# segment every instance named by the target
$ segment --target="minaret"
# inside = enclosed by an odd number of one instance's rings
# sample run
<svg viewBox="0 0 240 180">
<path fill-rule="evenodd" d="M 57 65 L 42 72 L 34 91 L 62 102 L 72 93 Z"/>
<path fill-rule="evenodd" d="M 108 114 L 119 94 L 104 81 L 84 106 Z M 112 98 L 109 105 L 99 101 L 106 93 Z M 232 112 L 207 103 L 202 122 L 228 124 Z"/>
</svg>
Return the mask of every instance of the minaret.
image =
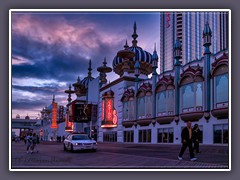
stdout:
<svg viewBox="0 0 240 180">
<path fill-rule="evenodd" d="M 210 117 L 210 58 L 211 54 L 210 50 L 211 42 L 212 33 L 208 23 L 208 21 L 205 25 L 203 33 L 203 46 L 205 47 L 204 52 L 204 94 L 204 116 L 207 122 Z"/>
<path fill-rule="evenodd" d="M 89 79 L 93 77 L 90 75 L 92 75 L 91 70 L 92 72 L 91 62 L 91 58 L 89 61 L 88 73 L 88 77 Z M 88 104 L 88 90 L 86 92 L 86 101 Z M 88 87 L 86 88 L 88 89 Z"/>
<path fill-rule="evenodd" d="M 68 105 L 67 105 L 66 117 L 65 122 L 65 131 L 72 131 L 73 127 L 73 122 L 69 122 L 69 112 Z M 71 84 L 69 84 L 69 89 L 64 91 L 64 92 L 68 94 L 68 98 L 67 101 L 68 99 L 68 103 L 69 105 L 70 104 L 72 100 L 71 97 L 71 93 L 72 95 L 75 91 L 71 89 Z M 80 79 L 79 80 L 80 82 Z"/>
<path fill-rule="evenodd" d="M 136 40 L 138 36 L 138 34 L 136 32 L 137 29 L 136 22 L 135 20 L 134 25 L 133 27 L 134 31 L 132 35 L 132 39 L 133 37 L 132 43 L 133 47 L 137 47 L 137 42 L 139 41 Z"/>
<path fill-rule="evenodd" d="M 64 91 L 64 92 L 68 94 L 68 100 L 67 98 L 68 102 L 69 103 L 72 101 L 71 96 L 71 94 L 75 93 L 73 92 L 75 91 L 71 90 L 71 84 L 69 84 L 69 89 Z"/>
<path fill-rule="evenodd" d="M 107 73 L 111 72 L 112 70 L 112 68 L 105 65 L 107 64 L 106 59 L 107 58 L 104 58 L 103 65 L 103 66 L 98 67 L 97 70 L 99 73 L 100 78 L 99 87 L 102 87 L 102 85 L 107 83 L 106 74 Z"/>
<path fill-rule="evenodd" d="M 153 120 L 152 122 L 154 126 L 156 122 L 155 120 L 154 120 L 156 116 L 156 95 L 155 91 L 156 87 L 157 71 L 156 70 L 158 66 L 158 56 L 156 50 L 156 43 L 154 49 L 154 50 L 152 58 L 152 116 Z"/>
<path fill-rule="evenodd" d="M 175 121 L 177 125 L 179 121 L 179 117 L 180 111 L 179 112 L 180 101 L 179 86 L 180 72 L 181 60 L 180 62 L 181 56 L 181 54 L 182 46 L 179 39 L 177 37 L 177 39 L 174 46 L 174 57 L 176 61 L 175 62 L 174 69 L 175 67 L 175 75 L 174 79 L 175 91 Z"/>
<path fill-rule="evenodd" d="M 134 68 L 135 72 L 135 91 L 134 89 L 135 93 L 135 112 L 134 110 L 135 114 L 135 118 L 133 119 L 137 120 L 138 118 L 138 109 L 137 96 L 138 86 L 139 78 L 138 78 L 140 74 L 140 64 L 138 60 L 135 62 Z"/>
</svg>

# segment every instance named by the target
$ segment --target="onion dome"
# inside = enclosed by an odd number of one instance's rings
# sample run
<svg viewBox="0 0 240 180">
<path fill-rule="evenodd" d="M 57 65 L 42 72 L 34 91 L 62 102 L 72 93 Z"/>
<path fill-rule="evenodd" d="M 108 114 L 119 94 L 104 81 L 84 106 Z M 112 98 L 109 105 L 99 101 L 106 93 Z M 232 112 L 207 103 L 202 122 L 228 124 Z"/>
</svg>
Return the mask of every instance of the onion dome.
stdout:
<svg viewBox="0 0 240 180">
<path fill-rule="evenodd" d="M 30 117 L 28 115 L 24 118 L 26 119 L 30 119 Z"/>
<path fill-rule="evenodd" d="M 133 40 L 132 41 L 132 45 L 131 47 L 127 47 L 127 43 L 124 47 L 125 47 L 125 51 L 132 51 L 135 55 L 134 57 L 130 57 L 128 60 L 129 69 L 128 70 L 129 73 L 134 73 L 134 65 L 136 61 L 139 61 L 140 65 L 140 73 L 147 75 L 149 75 L 152 71 L 152 54 L 142 49 L 141 47 L 137 46 L 137 40 L 136 40 L 138 36 L 136 32 L 137 27 L 136 26 L 136 22 L 135 22 L 133 27 L 134 31 L 132 35 Z M 122 74 L 123 76 L 123 71 L 124 59 L 120 52 L 123 52 L 124 50 L 123 51 L 119 51 L 118 55 L 114 57 L 112 65 L 113 67 L 114 72 L 121 76 Z M 128 58 L 128 55 L 127 57 L 124 58 Z"/>
<path fill-rule="evenodd" d="M 89 61 L 89 65 L 88 72 L 89 70 L 88 75 L 88 76 L 84 78 L 81 82 L 81 84 L 85 86 L 85 88 L 89 88 L 88 87 L 89 82 L 93 80 L 94 78 L 90 75 L 92 74 L 91 71 L 92 70 L 91 65 L 91 60 Z"/>
</svg>

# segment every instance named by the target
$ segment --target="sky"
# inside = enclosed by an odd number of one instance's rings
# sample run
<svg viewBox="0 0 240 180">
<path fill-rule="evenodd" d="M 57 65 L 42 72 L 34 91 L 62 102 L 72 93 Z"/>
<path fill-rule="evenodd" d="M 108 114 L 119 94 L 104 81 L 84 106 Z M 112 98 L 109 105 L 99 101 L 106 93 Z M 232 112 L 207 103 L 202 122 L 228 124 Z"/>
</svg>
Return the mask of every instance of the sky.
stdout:
<svg viewBox="0 0 240 180">
<path fill-rule="evenodd" d="M 160 27 L 159 23 L 160 17 L 158 12 L 61 12 L 33 12 L 12 12 L 11 19 L 11 35 L 10 39 L 11 43 L 11 58 L 12 65 L 10 71 L 12 79 L 12 118 L 15 118 L 18 113 L 22 119 L 27 115 L 32 119 L 35 119 L 44 107 L 50 105 L 54 94 L 56 102 L 60 105 L 66 106 L 68 96 L 64 91 L 68 89 L 69 84 L 74 84 L 77 80 L 78 76 L 82 79 L 87 76 L 89 60 L 91 59 L 92 65 L 92 75 L 95 79 L 99 74 L 97 68 L 101 66 L 105 57 L 107 61 L 107 66 L 112 67 L 112 62 L 118 51 L 123 49 L 126 41 L 130 47 L 132 44 L 133 25 L 136 20 L 138 39 L 138 45 L 152 54 L 154 50 L 154 43 L 159 49 L 160 37 Z M 120 76 L 112 72 L 107 74 L 107 79 L 112 81 Z M 76 98 L 74 93 L 72 99 Z"/>
</svg>

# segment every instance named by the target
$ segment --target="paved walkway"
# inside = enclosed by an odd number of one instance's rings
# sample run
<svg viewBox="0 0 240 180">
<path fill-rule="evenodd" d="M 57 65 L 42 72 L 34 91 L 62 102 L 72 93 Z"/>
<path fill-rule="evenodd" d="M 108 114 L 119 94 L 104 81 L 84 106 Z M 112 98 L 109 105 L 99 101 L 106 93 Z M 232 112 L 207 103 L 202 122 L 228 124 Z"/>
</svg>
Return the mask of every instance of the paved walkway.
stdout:
<svg viewBox="0 0 240 180">
<path fill-rule="evenodd" d="M 64 152 L 63 149 L 62 143 L 52 142 L 41 142 L 38 146 L 40 153 L 28 154 L 26 152 L 26 148 L 23 142 L 16 143 L 12 142 L 12 168 L 32 169 L 33 168 L 60 168 L 83 169 L 131 169 L 135 170 L 144 169 L 151 169 L 155 170 L 164 169 L 206 169 L 229 170 L 229 150 L 227 146 L 201 145 L 202 154 L 196 155 L 199 159 L 193 162 L 189 160 L 189 153 L 186 151 L 181 161 L 177 159 L 177 155 L 182 145 L 156 144 L 137 144 L 115 143 L 98 143 L 99 149 L 96 153 L 76 153 Z"/>
</svg>

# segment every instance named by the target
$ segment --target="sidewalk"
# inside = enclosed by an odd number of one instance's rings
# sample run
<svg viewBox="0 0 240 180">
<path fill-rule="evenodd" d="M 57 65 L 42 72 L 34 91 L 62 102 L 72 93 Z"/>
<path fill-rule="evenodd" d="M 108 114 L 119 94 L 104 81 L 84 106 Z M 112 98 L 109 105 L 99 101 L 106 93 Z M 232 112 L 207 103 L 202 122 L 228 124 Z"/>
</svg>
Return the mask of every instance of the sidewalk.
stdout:
<svg viewBox="0 0 240 180">
<path fill-rule="evenodd" d="M 39 152 L 30 155 L 26 153 L 26 147 L 23 142 L 16 143 L 12 142 L 12 164 L 14 168 L 53 168 L 57 168 L 90 169 L 157 169 L 204 169 L 202 170 L 215 169 L 225 171 L 229 169 L 229 148 L 226 146 L 218 145 L 201 145 L 200 148 L 202 153 L 196 155 L 198 161 L 190 161 L 188 149 L 185 152 L 183 156 L 183 160 L 179 160 L 177 158 L 181 145 L 167 144 L 149 144 L 115 143 L 98 143 L 98 148 L 97 152 L 83 153 L 74 153 L 63 151 L 63 143 L 51 141 L 41 141 L 39 145 L 38 144 Z"/>
</svg>

